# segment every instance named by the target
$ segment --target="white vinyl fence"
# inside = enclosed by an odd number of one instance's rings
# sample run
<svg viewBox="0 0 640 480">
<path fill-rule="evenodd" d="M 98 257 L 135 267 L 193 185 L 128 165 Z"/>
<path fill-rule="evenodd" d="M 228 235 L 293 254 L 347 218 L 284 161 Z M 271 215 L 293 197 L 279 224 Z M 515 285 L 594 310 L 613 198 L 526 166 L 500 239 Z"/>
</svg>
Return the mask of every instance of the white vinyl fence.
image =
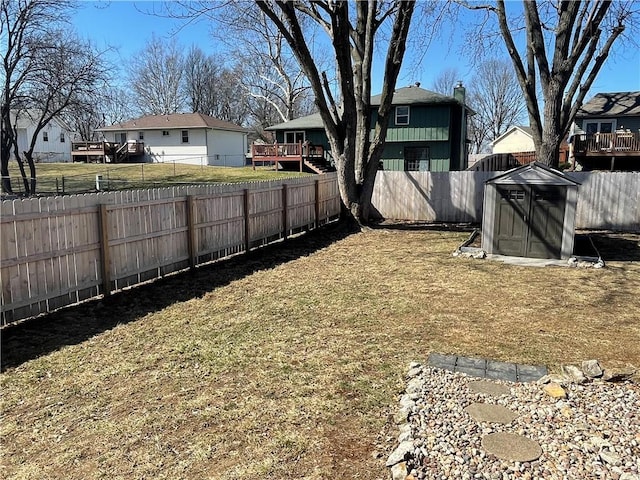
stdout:
<svg viewBox="0 0 640 480">
<path fill-rule="evenodd" d="M 484 187 L 484 182 L 499 173 L 466 171 L 456 172 L 385 172 L 378 172 L 372 202 L 374 207 L 382 218 L 401 220 L 436 222 L 481 222 Z M 607 229 L 621 231 L 640 231 L 640 172 L 574 172 L 567 175 L 579 183 L 576 228 L 585 229 Z"/>
</svg>

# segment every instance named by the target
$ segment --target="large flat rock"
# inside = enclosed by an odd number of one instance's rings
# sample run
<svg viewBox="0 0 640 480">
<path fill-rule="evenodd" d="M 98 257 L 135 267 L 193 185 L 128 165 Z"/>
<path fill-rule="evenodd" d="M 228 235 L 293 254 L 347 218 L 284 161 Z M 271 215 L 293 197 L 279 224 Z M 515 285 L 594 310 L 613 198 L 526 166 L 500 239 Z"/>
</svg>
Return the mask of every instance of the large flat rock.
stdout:
<svg viewBox="0 0 640 480">
<path fill-rule="evenodd" d="M 538 459 L 542 454 L 542 449 L 538 443 L 521 435 L 502 432 L 489 434 L 483 437 L 481 442 L 483 447 L 488 453 L 492 454 L 501 459 L 506 460 L 522 462 L 529 462 Z"/>
<path fill-rule="evenodd" d="M 485 422 L 505 424 L 509 424 L 518 416 L 516 412 L 504 406 L 482 403 L 473 403 L 464 409 L 472 418 L 479 422 Z"/>
<path fill-rule="evenodd" d="M 478 381 L 470 381 L 468 384 L 470 390 L 474 392 L 489 395 L 495 397 L 497 397 L 510 394 L 510 390 L 507 386 L 496 383 L 491 381 L 480 380 Z"/>
</svg>

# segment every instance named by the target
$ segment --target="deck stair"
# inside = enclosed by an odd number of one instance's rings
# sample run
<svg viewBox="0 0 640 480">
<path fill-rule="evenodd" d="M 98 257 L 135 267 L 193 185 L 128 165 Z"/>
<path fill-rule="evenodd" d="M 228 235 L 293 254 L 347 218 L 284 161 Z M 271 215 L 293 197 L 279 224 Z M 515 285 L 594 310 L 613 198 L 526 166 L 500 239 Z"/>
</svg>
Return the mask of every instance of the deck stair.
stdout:
<svg viewBox="0 0 640 480">
<path fill-rule="evenodd" d="M 315 173 L 322 174 L 335 171 L 335 168 L 327 162 L 324 158 L 320 157 L 308 157 L 304 159 L 304 168 L 305 168 Z"/>
<path fill-rule="evenodd" d="M 280 169 L 287 171 L 305 171 L 320 174 L 330 172 L 335 170 L 328 160 L 329 156 L 322 146 L 299 142 L 300 143 L 281 144 L 277 143 L 271 144 L 253 144 L 251 154 L 253 167 L 260 165 L 271 164 Z"/>
</svg>

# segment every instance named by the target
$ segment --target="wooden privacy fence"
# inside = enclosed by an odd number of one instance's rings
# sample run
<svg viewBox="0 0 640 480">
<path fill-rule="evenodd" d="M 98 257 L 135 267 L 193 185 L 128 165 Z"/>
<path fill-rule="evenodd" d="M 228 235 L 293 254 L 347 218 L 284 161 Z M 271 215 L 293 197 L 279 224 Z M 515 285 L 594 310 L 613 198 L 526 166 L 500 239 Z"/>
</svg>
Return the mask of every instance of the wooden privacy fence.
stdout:
<svg viewBox="0 0 640 480">
<path fill-rule="evenodd" d="M 372 201 L 374 207 L 382 218 L 402 220 L 434 222 L 481 222 L 484 187 L 484 182 L 498 173 L 465 171 L 457 172 L 378 172 L 376 180 Z M 595 172 L 569 172 L 569 177 L 581 183 L 578 189 L 578 201 L 576 217 L 576 228 L 585 229 L 607 229 L 623 231 L 640 231 L 640 172 Z"/>
<path fill-rule="evenodd" d="M 5 201 L 1 205 L 0 275 L 3 325 L 144 282 L 167 274 L 251 249 L 326 223 L 338 217 L 340 212 L 340 201 L 335 173 L 321 176 L 265 182 L 181 187 Z"/>
</svg>

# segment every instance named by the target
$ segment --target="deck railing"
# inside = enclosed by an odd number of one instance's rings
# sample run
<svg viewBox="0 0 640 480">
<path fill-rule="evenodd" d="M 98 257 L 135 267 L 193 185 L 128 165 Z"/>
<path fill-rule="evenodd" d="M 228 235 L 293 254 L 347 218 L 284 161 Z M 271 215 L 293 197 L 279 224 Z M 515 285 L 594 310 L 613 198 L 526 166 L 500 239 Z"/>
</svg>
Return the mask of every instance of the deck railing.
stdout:
<svg viewBox="0 0 640 480">
<path fill-rule="evenodd" d="M 251 150 L 253 168 L 258 163 L 298 162 L 300 171 L 302 171 L 302 167 L 304 160 L 311 158 L 324 158 L 324 148 L 319 145 L 313 145 L 309 143 L 277 143 L 271 144 L 253 144 Z"/>
<path fill-rule="evenodd" d="M 574 137 L 574 155 L 603 155 L 603 154 L 615 156 L 634 155 L 640 154 L 640 133 L 628 132 L 624 132 L 585 134 L 581 134 Z"/>
<path fill-rule="evenodd" d="M 133 140 L 125 143 L 121 143 L 101 141 L 86 141 L 72 142 L 72 156 L 81 158 L 90 156 L 102 157 L 109 156 L 113 157 L 113 161 L 119 161 L 131 155 L 140 155 L 144 153 L 144 142 L 134 141 Z"/>
</svg>

